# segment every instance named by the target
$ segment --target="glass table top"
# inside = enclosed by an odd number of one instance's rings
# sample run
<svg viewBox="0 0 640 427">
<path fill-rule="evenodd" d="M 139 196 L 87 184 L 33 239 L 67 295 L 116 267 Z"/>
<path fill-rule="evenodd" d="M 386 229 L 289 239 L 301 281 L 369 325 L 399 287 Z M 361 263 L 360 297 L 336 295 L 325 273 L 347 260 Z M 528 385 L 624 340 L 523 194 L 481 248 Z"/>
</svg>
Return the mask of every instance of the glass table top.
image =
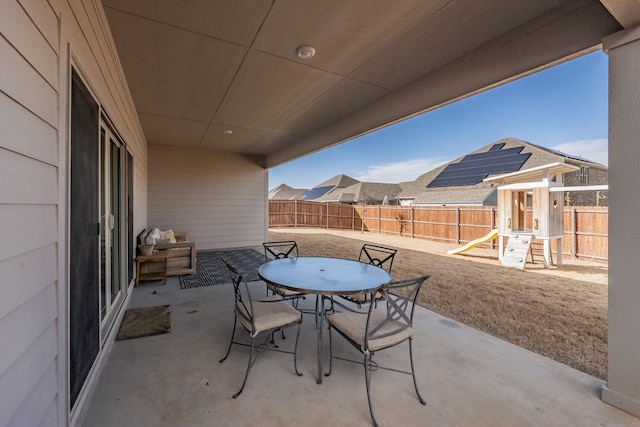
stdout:
<svg viewBox="0 0 640 427">
<path fill-rule="evenodd" d="M 281 286 L 296 291 L 323 294 L 347 294 L 371 291 L 390 281 L 391 277 L 387 271 L 379 267 L 358 261 L 338 258 L 322 257 L 298 257 L 270 261 L 259 267 L 258 274 L 261 279 L 275 286 Z"/>
</svg>

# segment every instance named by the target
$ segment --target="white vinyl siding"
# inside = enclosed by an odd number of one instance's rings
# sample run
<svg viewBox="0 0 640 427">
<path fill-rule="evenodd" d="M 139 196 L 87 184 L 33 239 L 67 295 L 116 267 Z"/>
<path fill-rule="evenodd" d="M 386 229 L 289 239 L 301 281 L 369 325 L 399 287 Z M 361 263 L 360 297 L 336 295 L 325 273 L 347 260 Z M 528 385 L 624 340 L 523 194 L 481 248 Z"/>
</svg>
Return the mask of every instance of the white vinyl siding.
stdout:
<svg viewBox="0 0 640 427">
<path fill-rule="evenodd" d="M 149 167 L 148 226 L 188 232 L 189 240 L 196 242 L 197 249 L 214 249 L 260 245 L 265 238 L 266 222 L 266 170 L 243 157 L 225 152 L 220 152 L 149 146 Z"/>
<path fill-rule="evenodd" d="M 0 342 L 5 343 L 0 355 L 0 426 L 39 425 L 58 405 L 59 381 L 65 377 L 58 374 L 58 349 L 61 337 L 58 333 L 58 279 L 57 258 L 59 185 L 58 98 L 57 18 L 49 7 L 35 8 L 42 12 L 36 17 L 30 17 L 17 1 L 4 2 L 0 22 L 2 33 L 0 41 L 0 156 L 0 234 L 3 240 L 0 249 L 0 290 L 3 295 L 0 302 Z M 43 25 L 44 32 L 33 24 Z M 57 423 L 55 415 L 52 422 Z"/>
<path fill-rule="evenodd" d="M 56 166 L 58 161 L 58 149 L 57 132 L 55 128 L 4 94 L 0 92 L 0 135 L 0 144 L 5 148 L 31 158 Z"/>
<path fill-rule="evenodd" d="M 4 346 L 0 354 L 0 426 L 68 425 L 69 421 L 67 387 L 67 289 L 67 249 L 69 184 L 68 139 L 69 65 L 73 62 L 104 110 L 114 123 L 134 157 L 134 233 L 138 233 L 146 224 L 146 145 L 100 2 L 92 0 L 8 0 L 3 2 L 0 17 L 0 213 L 0 341 Z"/>
</svg>

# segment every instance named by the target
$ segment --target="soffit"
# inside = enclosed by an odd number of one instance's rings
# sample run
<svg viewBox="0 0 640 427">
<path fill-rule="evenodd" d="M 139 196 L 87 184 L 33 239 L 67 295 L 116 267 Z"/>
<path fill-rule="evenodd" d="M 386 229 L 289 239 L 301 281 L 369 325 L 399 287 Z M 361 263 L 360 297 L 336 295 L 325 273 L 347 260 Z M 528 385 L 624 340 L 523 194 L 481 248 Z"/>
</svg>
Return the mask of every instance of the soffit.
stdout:
<svg viewBox="0 0 640 427">
<path fill-rule="evenodd" d="M 102 0 L 132 96 L 149 144 L 182 146 L 206 150 L 222 150 L 250 156 L 267 168 L 344 141 L 367 132 L 557 62 L 597 47 L 602 37 L 622 28 L 597 0 L 537 0 L 533 2 L 515 2 L 511 0 L 437 0 L 426 2 L 420 0 L 370 1 L 192 0 L 184 3 L 171 0 Z M 317 55 L 305 62 L 294 54 L 297 47 L 306 43 L 315 47 Z"/>
<path fill-rule="evenodd" d="M 640 8 L 637 0 L 600 0 L 601 2 L 614 17 L 626 28 L 640 24 Z"/>
</svg>

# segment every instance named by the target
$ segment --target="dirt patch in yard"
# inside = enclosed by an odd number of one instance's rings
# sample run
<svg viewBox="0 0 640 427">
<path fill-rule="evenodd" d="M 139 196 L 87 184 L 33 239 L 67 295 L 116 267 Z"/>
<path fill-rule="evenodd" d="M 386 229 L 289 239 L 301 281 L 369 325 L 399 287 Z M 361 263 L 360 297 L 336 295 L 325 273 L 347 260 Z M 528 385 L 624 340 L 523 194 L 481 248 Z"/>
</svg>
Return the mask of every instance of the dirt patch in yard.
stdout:
<svg viewBox="0 0 640 427">
<path fill-rule="evenodd" d="M 272 229 L 269 233 L 269 240 L 297 240 L 301 256 L 329 256 L 356 259 L 364 242 L 399 248 L 393 264 L 392 274 L 394 281 L 430 273 L 431 278 L 425 283 L 418 304 L 428 309 L 602 379 L 607 380 L 607 265 L 565 259 L 562 267 L 543 268 L 542 259 L 527 263 L 525 271 L 517 271 L 500 266 L 496 250 L 476 248 L 461 255 L 447 255 L 446 251 L 457 246 L 430 241 L 359 232 L 316 229 Z"/>
</svg>

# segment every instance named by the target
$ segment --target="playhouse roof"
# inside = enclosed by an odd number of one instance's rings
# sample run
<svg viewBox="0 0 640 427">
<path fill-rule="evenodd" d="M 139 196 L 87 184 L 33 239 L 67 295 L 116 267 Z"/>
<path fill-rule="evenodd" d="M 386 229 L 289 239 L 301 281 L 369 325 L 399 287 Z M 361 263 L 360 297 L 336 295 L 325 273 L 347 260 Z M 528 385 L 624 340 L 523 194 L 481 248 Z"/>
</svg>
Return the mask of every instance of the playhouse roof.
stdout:
<svg viewBox="0 0 640 427">
<path fill-rule="evenodd" d="M 499 184 L 508 184 L 512 183 L 536 181 L 555 175 L 571 172 L 579 169 L 578 166 L 566 164 L 562 161 L 552 163 L 538 166 L 505 174 L 492 176 L 484 179 L 483 182 L 491 182 Z"/>
</svg>

